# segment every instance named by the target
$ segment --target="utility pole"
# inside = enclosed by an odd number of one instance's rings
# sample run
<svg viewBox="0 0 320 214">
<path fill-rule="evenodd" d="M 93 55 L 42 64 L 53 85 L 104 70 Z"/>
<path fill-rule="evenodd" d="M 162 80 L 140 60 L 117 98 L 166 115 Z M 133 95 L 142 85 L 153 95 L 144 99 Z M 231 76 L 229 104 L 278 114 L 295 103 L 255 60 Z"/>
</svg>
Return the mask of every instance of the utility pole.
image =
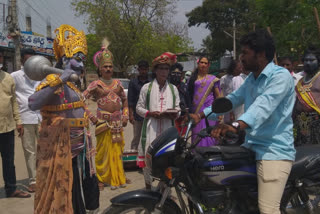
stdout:
<svg viewBox="0 0 320 214">
<path fill-rule="evenodd" d="M 234 18 L 233 21 L 233 59 L 236 60 L 236 23 Z"/>
<path fill-rule="evenodd" d="M 9 27 L 10 36 L 13 38 L 14 46 L 15 46 L 14 65 L 14 71 L 20 70 L 21 68 L 21 59 L 20 40 L 20 30 L 18 26 L 17 6 L 17 4 L 16 0 L 10 0 L 11 11 L 12 17 L 12 21 Z"/>
</svg>

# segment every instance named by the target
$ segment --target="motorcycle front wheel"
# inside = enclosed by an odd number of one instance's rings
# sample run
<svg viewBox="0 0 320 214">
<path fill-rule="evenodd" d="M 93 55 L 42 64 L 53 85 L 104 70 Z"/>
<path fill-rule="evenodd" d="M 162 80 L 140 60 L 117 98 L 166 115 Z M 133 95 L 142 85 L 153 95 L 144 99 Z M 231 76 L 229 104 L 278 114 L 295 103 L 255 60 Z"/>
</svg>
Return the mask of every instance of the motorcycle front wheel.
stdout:
<svg viewBox="0 0 320 214">
<path fill-rule="evenodd" d="M 312 207 L 313 205 L 314 210 L 309 209 L 307 204 L 303 204 L 303 203 L 300 198 L 298 192 L 293 192 L 289 197 L 286 203 L 283 203 L 282 206 L 281 214 L 315 214 L 319 213 L 320 210 L 318 205 L 320 200 L 319 197 L 320 197 L 317 193 L 317 195 L 312 195 L 310 201 Z"/>
<path fill-rule="evenodd" d="M 154 211 L 155 203 L 152 209 L 148 208 L 142 204 L 138 205 L 139 204 L 135 205 L 112 205 L 105 210 L 104 210 L 102 214 L 150 214 Z M 161 214 L 180 214 L 181 212 L 172 207 L 168 204 L 165 203 L 163 208 L 161 212 Z"/>
</svg>

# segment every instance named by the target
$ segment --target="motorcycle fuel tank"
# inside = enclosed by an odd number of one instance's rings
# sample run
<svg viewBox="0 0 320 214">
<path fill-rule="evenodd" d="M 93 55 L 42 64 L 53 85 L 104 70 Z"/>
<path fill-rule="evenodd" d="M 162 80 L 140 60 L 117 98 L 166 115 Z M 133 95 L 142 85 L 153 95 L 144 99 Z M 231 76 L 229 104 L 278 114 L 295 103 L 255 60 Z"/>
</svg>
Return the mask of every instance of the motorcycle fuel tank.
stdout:
<svg viewBox="0 0 320 214">
<path fill-rule="evenodd" d="M 201 189 L 206 189 L 215 188 L 218 186 L 227 186 L 252 185 L 256 185 L 257 181 L 256 174 L 256 163 L 253 157 L 249 155 L 245 156 L 238 156 L 225 158 L 222 154 L 215 154 L 211 155 L 196 155 L 194 163 L 197 165 L 195 174 L 201 175 L 195 178 L 197 183 Z"/>
</svg>

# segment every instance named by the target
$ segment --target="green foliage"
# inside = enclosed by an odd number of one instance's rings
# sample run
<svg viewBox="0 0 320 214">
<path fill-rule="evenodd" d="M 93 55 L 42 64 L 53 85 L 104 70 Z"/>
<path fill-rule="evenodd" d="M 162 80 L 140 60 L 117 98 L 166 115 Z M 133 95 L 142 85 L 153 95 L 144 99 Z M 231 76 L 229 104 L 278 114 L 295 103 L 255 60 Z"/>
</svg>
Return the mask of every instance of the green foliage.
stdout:
<svg viewBox="0 0 320 214">
<path fill-rule="evenodd" d="M 96 52 L 101 48 L 101 39 L 99 38 L 94 34 L 89 34 L 87 35 L 86 35 L 88 47 L 88 52 L 86 64 L 86 69 L 92 71 L 92 70 L 96 70 L 96 68 L 93 62 L 93 57 Z"/>
<path fill-rule="evenodd" d="M 182 51 L 190 51 L 190 40 L 181 34 L 176 33 L 167 21 L 174 9 L 174 0 L 73 0 L 72 4 L 78 15 L 84 15 L 88 18 L 87 22 L 89 29 L 93 34 L 87 37 L 88 39 L 89 55 L 100 49 L 97 45 L 97 42 L 101 42 L 104 37 L 107 37 L 111 44 L 109 47 L 114 56 L 114 64 L 122 71 L 126 71 L 127 67 L 136 63 L 142 59 L 150 61 L 157 56 L 166 51 L 170 51 L 176 53 Z"/>
<path fill-rule="evenodd" d="M 277 0 L 268 1 L 256 0 L 256 5 L 259 16 L 258 22 L 258 26 L 263 28 L 270 26 L 271 30 L 276 42 L 277 54 L 280 56 L 292 56 L 297 59 L 301 56 L 303 52 L 310 44 L 319 45 L 319 35 L 313 9 L 315 7 L 320 9 L 320 1 L 304 0 Z"/>
<path fill-rule="evenodd" d="M 250 26 L 251 25 L 247 24 L 251 22 L 252 18 L 249 14 L 251 7 L 252 7 L 251 0 L 204 0 L 203 5 L 196 8 L 187 14 L 189 26 L 198 26 L 201 24 L 205 24 L 207 28 L 211 31 L 211 35 L 206 38 L 203 42 L 203 47 L 202 51 L 207 53 L 211 59 L 215 59 L 223 55 L 226 49 L 231 51 L 233 48 L 233 39 L 226 34 L 225 32 L 232 34 L 233 26 L 233 20 L 236 20 L 237 31 L 236 32 L 238 36 L 248 31 Z"/>
<path fill-rule="evenodd" d="M 209 53 L 214 58 L 222 56 L 226 49 L 232 50 L 232 38 L 226 36 L 225 32 L 232 33 L 232 20 L 236 19 L 236 26 L 237 40 L 246 33 L 253 30 L 254 24 L 257 29 L 270 27 L 273 36 L 276 42 L 277 54 L 281 56 L 289 55 L 298 58 L 306 47 L 311 44 L 320 45 L 319 39 L 319 35 L 313 11 L 313 7 L 320 8 L 320 0 L 218 0 L 205 0 L 202 6 L 196 8 L 187 15 L 189 26 L 193 26 L 203 24 L 211 31 L 211 35 L 203 41 L 203 50 Z"/>
</svg>

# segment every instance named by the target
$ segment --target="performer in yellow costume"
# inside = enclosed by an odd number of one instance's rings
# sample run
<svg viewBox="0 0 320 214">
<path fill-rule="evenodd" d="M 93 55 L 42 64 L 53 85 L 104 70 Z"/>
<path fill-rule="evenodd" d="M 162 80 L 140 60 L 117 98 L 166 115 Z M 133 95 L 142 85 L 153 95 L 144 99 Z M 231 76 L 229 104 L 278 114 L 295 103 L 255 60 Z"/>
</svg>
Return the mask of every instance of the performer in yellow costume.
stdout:
<svg viewBox="0 0 320 214">
<path fill-rule="evenodd" d="M 108 42 L 105 40 L 101 51 L 97 52 L 94 57 L 94 62 L 98 69 L 99 80 L 93 81 L 88 87 L 84 93 L 85 98 L 92 98 L 97 101 L 98 108 L 97 111 L 97 117 L 99 121 L 96 126 L 97 154 L 95 159 L 97 174 L 100 190 L 102 190 L 104 184 L 110 185 L 112 190 L 116 189 L 119 187 L 125 187 L 126 179 L 123 167 L 122 157 L 124 146 L 123 131 L 123 127 L 127 125 L 128 117 L 128 105 L 125 93 L 120 81 L 112 78 L 113 72 L 113 55 L 108 49 Z"/>
</svg>

